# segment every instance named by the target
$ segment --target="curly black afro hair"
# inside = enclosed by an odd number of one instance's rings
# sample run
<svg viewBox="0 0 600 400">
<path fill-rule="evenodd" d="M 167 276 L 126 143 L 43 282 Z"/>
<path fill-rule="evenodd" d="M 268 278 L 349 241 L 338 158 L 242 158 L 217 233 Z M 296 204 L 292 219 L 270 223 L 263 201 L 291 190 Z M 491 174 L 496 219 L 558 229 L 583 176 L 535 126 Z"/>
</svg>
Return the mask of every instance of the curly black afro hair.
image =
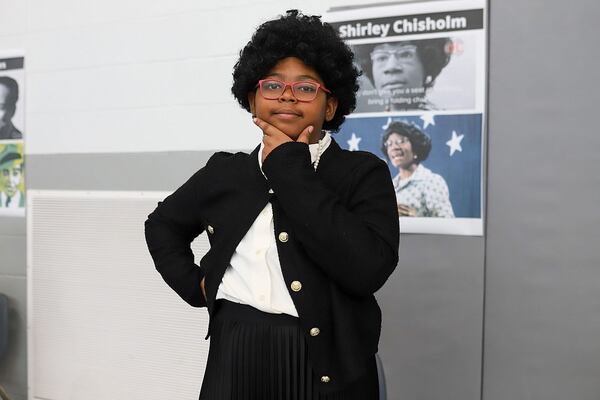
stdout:
<svg viewBox="0 0 600 400">
<path fill-rule="evenodd" d="M 394 42 L 386 43 L 392 45 L 394 44 L 405 45 L 411 44 L 416 46 L 418 55 L 424 69 L 424 80 L 428 75 L 432 79 L 423 82 L 423 87 L 428 88 L 433 85 L 437 77 L 450 61 L 452 40 L 446 37 L 440 38 Z M 365 45 L 358 45 L 352 46 L 358 62 L 362 70 L 373 84 L 372 61 L 370 57 L 371 53 L 379 44 L 369 44 Z"/>
<path fill-rule="evenodd" d="M 391 134 L 397 134 L 406 137 L 411 144 L 412 150 L 417 157 L 416 161 L 419 163 L 427 159 L 431 150 L 432 146 L 430 137 L 419 128 L 416 125 L 402 121 L 394 121 L 389 124 L 382 135 L 381 146 L 381 152 L 389 159 L 385 143 Z"/>
<path fill-rule="evenodd" d="M 332 120 L 324 122 L 323 129 L 334 132 L 338 130 L 348 114 L 354 110 L 356 103 L 356 94 L 358 88 L 357 77 L 361 74 L 353 64 L 354 55 L 351 50 L 338 36 L 335 30 L 327 23 L 323 23 L 319 16 L 304 15 L 297 10 L 288 10 L 285 15 L 260 25 L 246 46 L 241 50 L 239 59 L 234 67 L 232 93 L 241 106 L 250 112 L 248 94 L 254 91 L 257 84 L 281 59 L 288 57 L 296 57 L 317 71 L 326 86 L 338 101 L 337 110 Z"/>
</svg>

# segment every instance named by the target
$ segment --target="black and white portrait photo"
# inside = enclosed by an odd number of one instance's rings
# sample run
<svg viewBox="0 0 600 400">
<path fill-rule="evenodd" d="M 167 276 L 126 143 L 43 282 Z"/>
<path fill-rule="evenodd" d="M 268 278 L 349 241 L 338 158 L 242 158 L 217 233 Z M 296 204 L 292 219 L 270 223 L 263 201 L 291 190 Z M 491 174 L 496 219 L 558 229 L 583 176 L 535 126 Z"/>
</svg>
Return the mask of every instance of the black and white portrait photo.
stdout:
<svg viewBox="0 0 600 400">
<path fill-rule="evenodd" d="M 22 93 L 23 93 L 22 82 L 24 73 L 23 68 L 23 57 L 4 58 L 0 57 L 0 140 L 23 140 L 23 135 L 24 115 L 22 106 L 23 102 Z"/>
<path fill-rule="evenodd" d="M 443 37 L 413 40 L 403 40 L 351 45 L 356 57 L 356 62 L 362 73 L 355 112 L 384 112 L 422 110 L 449 110 L 474 108 L 475 102 L 476 67 L 475 62 L 475 39 L 468 37 Z"/>
<path fill-rule="evenodd" d="M 19 94 L 19 86 L 16 80 L 8 76 L 0 76 L 0 140 L 11 139 L 22 139 L 22 132 L 14 125 L 13 118 L 16 111 Z"/>
</svg>

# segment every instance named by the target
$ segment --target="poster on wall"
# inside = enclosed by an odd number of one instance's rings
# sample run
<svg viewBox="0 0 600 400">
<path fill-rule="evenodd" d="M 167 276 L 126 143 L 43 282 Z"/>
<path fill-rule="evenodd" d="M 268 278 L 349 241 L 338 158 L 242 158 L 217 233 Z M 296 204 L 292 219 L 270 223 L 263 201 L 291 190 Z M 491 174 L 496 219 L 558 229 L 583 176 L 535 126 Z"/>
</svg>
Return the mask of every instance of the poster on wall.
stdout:
<svg viewBox="0 0 600 400">
<path fill-rule="evenodd" d="M 343 125 L 336 138 L 340 146 L 352 151 L 370 151 L 387 163 L 395 189 L 401 233 L 449 234 L 483 236 L 483 172 L 487 75 L 486 58 L 487 47 L 486 4 L 485 0 L 457 0 L 356 7 L 330 11 L 325 18 L 354 52 L 356 66 L 361 72 L 356 108 Z"/>
<path fill-rule="evenodd" d="M 24 143 L 24 59 L 22 53 L 0 53 L 0 216 L 16 216 L 21 217 L 25 216 Z"/>
</svg>

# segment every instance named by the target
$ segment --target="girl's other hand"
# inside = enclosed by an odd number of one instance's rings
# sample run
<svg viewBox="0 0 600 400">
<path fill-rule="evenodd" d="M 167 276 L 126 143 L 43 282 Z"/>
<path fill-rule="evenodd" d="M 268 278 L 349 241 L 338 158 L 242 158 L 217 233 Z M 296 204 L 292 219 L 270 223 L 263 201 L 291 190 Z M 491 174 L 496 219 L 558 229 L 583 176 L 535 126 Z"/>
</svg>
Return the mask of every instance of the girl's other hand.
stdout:
<svg viewBox="0 0 600 400">
<path fill-rule="evenodd" d="M 207 298 L 205 288 L 205 278 L 203 277 L 200 283 L 201 289 L 204 296 L 206 302 Z"/>
<path fill-rule="evenodd" d="M 264 145 L 262 153 L 262 160 L 263 162 L 273 149 L 284 143 L 293 141 L 290 137 L 283 132 L 272 125 L 254 116 L 253 121 L 263 132 L 263 141 Z M 300 142 L 308 144 L 310 136 L 314 128 L 311 126 L 307 126 L 300 134 L 296 140 L 296 142 Z"/>
</svg>

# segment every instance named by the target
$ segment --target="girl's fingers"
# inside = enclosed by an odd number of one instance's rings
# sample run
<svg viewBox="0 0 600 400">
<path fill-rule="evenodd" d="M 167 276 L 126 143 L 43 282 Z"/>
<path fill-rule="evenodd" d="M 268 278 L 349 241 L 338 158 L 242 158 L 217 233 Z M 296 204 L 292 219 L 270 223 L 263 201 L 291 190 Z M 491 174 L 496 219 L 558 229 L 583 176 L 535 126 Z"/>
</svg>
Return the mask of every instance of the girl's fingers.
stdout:
<svg viewBox="0 0 600 400">
<path fill-rule="evenodd" d="M 265 135 L 269 136 L 273 136 L 282 135 L 287 136 L 287 135 L 272 125 L 254 116 L 253 120 L 256 125 L 262 130 Z"/>
<path fill-rule="evenodd" d="M 279 137 L 285 141 L 289 141 L 289 137 L 283 132 L 267 122 L 260 119 L 254 116 L 253 120 L 256 125 L 261 129 L 266 137 L 265 140 L 269 137 L 275 138 Z M 312 125 L 304 129 L 299 136 L 296 141 L 301 142 L 308 144 L 309 143 L 310 135 L 313 132 L 314 128 Z"/>
<path fill-rule="evenodd" d="M 299 142 L 306 143 L 304 144 L 309 144 L 310 136 L 314 129 L 312 125 L 310 126 L 309 126 L 302 131 L 296 141 Z"/>
</svg>

